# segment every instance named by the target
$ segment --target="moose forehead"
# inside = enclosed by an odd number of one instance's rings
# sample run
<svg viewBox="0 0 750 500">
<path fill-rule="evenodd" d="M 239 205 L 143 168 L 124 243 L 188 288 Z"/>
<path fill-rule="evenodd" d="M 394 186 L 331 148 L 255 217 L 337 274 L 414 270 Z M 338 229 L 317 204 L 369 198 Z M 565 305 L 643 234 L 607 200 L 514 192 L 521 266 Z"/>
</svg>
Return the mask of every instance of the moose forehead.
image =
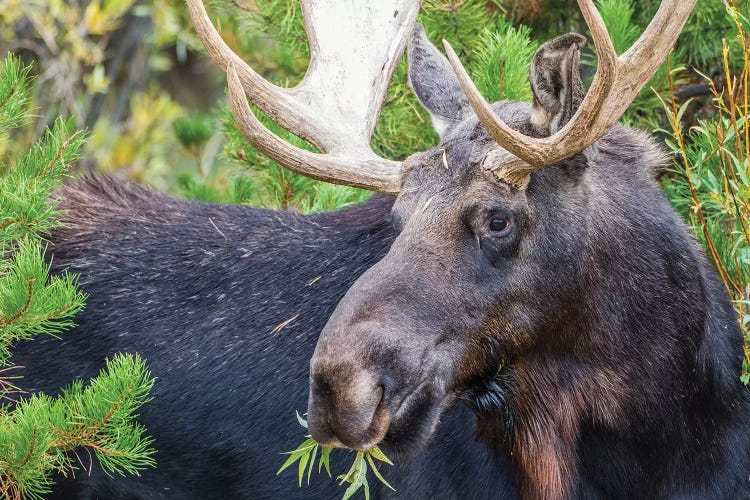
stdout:
<svg viewBox="0 0 750 500">
<path fill-rule="evenodd" d="M 393 212 L 397 216 L 419 209 L 442 212 L 457 205 L 466 208 L 480 204 L 510 205 L 514 199 L 511 190 L 505 183 L 498 181 L 492 172 L 483 167 L 482 161 L 489 150 L 503 149 L 493 141 L 477 118 L 472 114 L 456 125 L 443 137 L 440 145 L 425 152 L 413 155 L 405 161 L 403 185 Z M 493 109 L 508 125 L 528 135 L 538 135 L 530 121 L 531 104 L 522 102 L 504 101 L 493 105 Z"/>
</svg>

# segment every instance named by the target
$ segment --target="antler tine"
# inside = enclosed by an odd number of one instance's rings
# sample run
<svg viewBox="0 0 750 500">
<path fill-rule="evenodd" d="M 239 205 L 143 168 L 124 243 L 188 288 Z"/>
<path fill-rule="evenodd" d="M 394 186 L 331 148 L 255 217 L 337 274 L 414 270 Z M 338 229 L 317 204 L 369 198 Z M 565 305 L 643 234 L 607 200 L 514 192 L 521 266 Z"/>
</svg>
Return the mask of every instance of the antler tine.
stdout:
<svg viewBox="0 0 750 500">
<path fill-rule="evenodd" d="M 698 0 L 663 0 L 655 16 L 634 45 L 619 58 L 623 67 L 628 73 L 637 72 L 653 75 L 671 50 L 691 12 Z"/>
<path fill-rule="evenodd" d="M 617 56 L 603 21 L 592 0 L 577 0 L 594 41 L 598 58 L 598 68 L 591 87 L 579 109 L 570 121 L 554 135 L 544 138 L 532 138 L 512 129 L 497 116 L 473 83 L 450 45 L 444 41 L 448 58 L 473 109 L 489 134 L 497 143 L 521 160 L 504 165 L 500 176 L 516 187 L 522 186 L 531 172 L 580 152 L 601 138 L 618 121 L 641 89 L 653 76 L 674 44 L 697 0 L 663 0 L 655 17 L 635 44 L 623 56 Z"/>
<path fill-rule="evenodd" d="M 561 143 L 559 154 L 566 154 L 551 161 L 554 162 L 581 151 L 606 134 L 618 121 L 644 86 L 649 82 L 668 55 L 698 0 L 662 0 L 658 11 L 644 32 L 629 50 L 621 56 L 617 57 L 608 35 L 602 19 L 591 0 L 577 0 L 595 40 L 599 65 L 592 86 L 579 110 L 569 123 L 554 136 L 571 137 L 566 141 Z M 607 44 L 611 47 L 612 61 L 602 59 L 599 47 L 602 42 L 596 39 L 606 34 Z M 601 74 L 601 79 L 612 79 L 608 92 L 602 92 L 595 88 Z M 598 23 L 592 24 L 586 17 L 588 11 L 593 11 L 598 19 Z M 587 119 L 587 114 L 593 110 L 597 112 L 590 115 L 593 119 Z M 582 129 L 588 129 L 588 133 L 583 133 Z M 572 151 L 567 151 L 562 146 Z"/>
<path fill-rule="evenodd" d="M 228 80 L 231 108 L 239 128 L 248 141 L 262 153 L 278 163 L 298 173 L 318 180 L 368 189 L 387 194 L 397 194 L 400 189 L 400 163 L 380 158 L 360 160 L 358 168 L 354 169 L 348 159 L 328 154 L 319 154 L 310 152 L 289 144 L 264 127 L 250 110 L 246 94 L 239 74 L 231 62 L 228 69 Z"/>
<path fill-rule="evenodd" d="M 191 17 L 197 32 L 214 61 L 228 73 L 234 114 L 240 128 L 254 146 L 284 166 L 313 178 L 391 193 L 398 192 L 401 163 L 381 158 L 371 150 L 370 140 L 394 70 L 404 49 L 407 37 L 416 21 L 421 0 L 381 0 L 372 3 L 359 0 L 302 0 L 301 5 L 310 47 L 311 60 L 305 78 L 294 88 L 282 88 L 267 82 L 228 47 L 209 19 L 202 0 L 187 0 Z M 288 144 L 261 125 L 249 109 L 240 109 L 248 104 L 247 97 L 269 117 L 294 134 L 307 140 L 320 150 L 321 154 L 307 152 Z"/>
<path fill-rule="evenodd" d="M 537 165 L 544 162 L 544 157 L 539 155 L 537 149 L 530 146 L 528 137 L 510 127 L 496 115 L 490 104 L 483 97 L 467 72 L 450 44 L 447 40 L 443 40 L 446 55 L 473 110 L 491 137 L 506 150 L 532 165 Z"/>
<path fill-rule="evenodd" d="M 224 41 L 214 26 L 209 17 L 202 0 L 187 0 L 188 9 L 195 30 L 212 59 L 226 73 L 230 64 L 234 65 L 245 90 L 256 97 L 253 101 L 263 112 L 287 129 L 310 142 L 320 149 L 323 145 L 315 133 L 311 133 L 299 122 L 297 105 L 289 90 L 273 85 L 263 78 L 238 56 L 232 50 Z"/>
</svg>

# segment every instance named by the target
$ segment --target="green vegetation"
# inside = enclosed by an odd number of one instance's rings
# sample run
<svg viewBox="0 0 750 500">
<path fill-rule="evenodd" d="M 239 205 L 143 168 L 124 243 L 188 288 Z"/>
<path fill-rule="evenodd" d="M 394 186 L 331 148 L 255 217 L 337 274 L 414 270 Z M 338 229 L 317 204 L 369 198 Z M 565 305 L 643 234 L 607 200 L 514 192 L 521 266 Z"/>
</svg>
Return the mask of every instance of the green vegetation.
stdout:
<svg viewBox="0 0 750 500">
<path fill-rule="evenodd" d="M 22 368 L 11 364 L 12 347 L 19 342 L 31 340 L 42 334 L 56 336 L 73 326 L 74 317 L 84 307 L 85 297 L 77 288 L 77 278 L 72 275 L 52 276 L 45 255 L 44 237 L 59 224 L 55 203 L 49 197 L 79 157 L 85 138 L 70 121 L 58 120 L 29 151 L 0 166 L 0 322 L 0 494 L 5 498 L 39 498 L 50 489 L 53 473 L 72 474 L 79 468 L 92 468 L 91 459 L 81 460 L 93 452 L 106 473 L 131 474 L 154 464 L 151 442 L 135 419 L 137 410 L 146 402 L 153 383 L 145 364 L 137 355 L 118 355 L 106 361 L 106 367 L 85 386 L 81 380 L 74 381 L 54 398 L 39 392 L 28 397 L 22 390 Z M 29 68 L 10 55 L 0 65 L 0 141 L 6 141 L 15 128 L 31 122 L 28 107 L 30 95 Z"/>
<path fill-rule="evenodd" d="M 340 485 L 348 484 L 341 500 L 347 500 L 361 489 L 366 499 L 369 499 L 370 493 L 368 479 L 368 465 L 374 476 L 389 489 L 396 491 L 381 474 L 375 462 L 378 461 L 390 465 L 394 465 L 377 445 L 366 451 L 357 451 L 351 466 L 345 473 L 336 477 Z M 324 467 L 331 478 L 330 457 L 333 448 L 319 445 L 310 435 L 294 450 L 284 454 L 290 455 L 280 468 L 277 475 L 296 463 L 298 464 L 298 484 L 301 485 L 306 474 L 308 486 L 319 450 L 320 456 L 318 463 L 318 474 Z M 307 421 L 297 413 L 297 421 L 307 430 Z"/>
</svg>

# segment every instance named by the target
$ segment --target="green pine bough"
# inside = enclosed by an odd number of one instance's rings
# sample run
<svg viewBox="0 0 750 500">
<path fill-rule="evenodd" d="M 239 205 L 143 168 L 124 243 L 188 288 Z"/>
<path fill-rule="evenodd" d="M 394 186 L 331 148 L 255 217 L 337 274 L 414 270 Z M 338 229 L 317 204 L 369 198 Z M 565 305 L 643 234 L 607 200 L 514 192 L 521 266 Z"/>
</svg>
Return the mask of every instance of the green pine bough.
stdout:
<svg viewBox="0 0 750 500">
<path fill-rule="evenodd" d="M 132 420 L 137 409 L 146 402 L 154 380 L 138 355 L 119 354 L 106 361 L 106 366 L 86 387 L 79 379 L 64 389 L 60 396 L 53 398 L 44 394 L 35 394 L 12 405 L 0 407 L 0 494 L 5 498 L 40 498 L 51 490 L 52 472 L 75 475 L 77 468 L 83 468 L 85 475 L 91 471 L 92 461 L 89 453 L 93 452 L 107 474 L 137 474 L 140 470 L 154 465 L 152 440 L 144 435 L 144 428 Z M 84 447 L 88 452 L 75 451 Z"/>
<path fill-rule="evenodd" d="M 367 478 L 368 470 L 372 471 L 373 475 L 383 484 L 391 490 L 396 491 L 385 479 L 377 467 L 376 462 L 381 462 L 392 466 L 393 462 L 382 452 L 377 445 L 366 451 L 358 450 L 352 464 L 346 473 L 337 476 L 340 485 L 348 484 L 341 500 L 347 500 L 362 488 L 366 500 L 370 498 L 369 484 Z M 324 467 L 328 475 L 332 477 L 330 466 L 330 455 L 333 448 L 320 445 L 308 434 L 305 440 L 294 450 L 283 454 L 290 455 L 280 468 L 276 475 L 298 463 L 298 483 L 301 488 L 305 474 L 307 478 L 307 483 L 309 486 L 312 472 L 320 450 L 317 469 L 319 474 Z M 297 412 L 297 420 L 306 430 L 308 426 L 307 421 Z"/>
<path fill-rule="evenodd" d="M 154 465 L 152 439 L 145 435 L 145 429 L 135 421 L 139 408 L 148 401 L 154 381 L 144 362 L 137 354 L 118 354 L 108 360 L 98 376 L 86 383 L 76 379 L 54 398 L 41 393 L 30 395 L 22 390 L 21 368 L 11 365 L 12 347 L 19 342 L 32 340 L 40 334 L 59 336 L 74 325 L 73 319 L 84 307 L 86 297 L 78 288 L 77 277 L 69 274 L 51 275 L 44 238 L 60 223 L 52 194 L 66 176 L 70 166 L 77 161 L 86 136 L 75 129 L 71 121 L 57 119 L 49 130 L 24 154 L 3 159 L 0 165 L 0 497 L 13 499 L 40 498 L 50 491 L 55 473 L 75 476 L 79 468 L 90 474 L 94 455 L 106 474 L 136 474 L 143 469 Z M 10 54 L 0 65 L 0 141 L 9 141 L 15 129 L 30 122 L 30 69 Z"/>
</svg>

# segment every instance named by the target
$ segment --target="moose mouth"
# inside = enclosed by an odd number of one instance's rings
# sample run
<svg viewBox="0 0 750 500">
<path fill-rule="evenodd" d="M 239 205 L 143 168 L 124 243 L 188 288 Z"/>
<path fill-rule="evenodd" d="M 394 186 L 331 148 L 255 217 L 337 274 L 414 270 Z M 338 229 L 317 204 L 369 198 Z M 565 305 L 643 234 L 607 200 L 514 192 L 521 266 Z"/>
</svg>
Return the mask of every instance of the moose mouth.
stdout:
<svg viewBox="0 0 750 500">
<path fill-rule="evenodd" d="M 433 380 L 424 380 L 412 391 L 407 394 L 399 404 L 391 419 L 388 429 L 380 443 L 374 443 L 381 445 L 385 450 L 401 454 L 412 454 L 426 444 L 434 433 L 442 413 L 455 399 L 453 395 L 435 389 Z"/>
<path fill-rule="evenodd" d="M 358 435 L 340 428 L 336 436 L 326 436 L 322 441 L 320 436 L 316 436 L 316 428 L 311 428 L 311 433 L 322 445 L 357 450 L 368 450 L 376 446 L 382 447 L 386 452 L 401 455 L 409 455 L 419 450 L 430 438 L 434 432 L 442 413 L 456 398 L 452 395 L 437 391 L 432 380 L 427 379 L 418 384 L 414 390 L 410 391 L 391 407 L 395 411 L 391 411 L 383 398 L 373 413 L 370 424 Z"/>
</svg>

